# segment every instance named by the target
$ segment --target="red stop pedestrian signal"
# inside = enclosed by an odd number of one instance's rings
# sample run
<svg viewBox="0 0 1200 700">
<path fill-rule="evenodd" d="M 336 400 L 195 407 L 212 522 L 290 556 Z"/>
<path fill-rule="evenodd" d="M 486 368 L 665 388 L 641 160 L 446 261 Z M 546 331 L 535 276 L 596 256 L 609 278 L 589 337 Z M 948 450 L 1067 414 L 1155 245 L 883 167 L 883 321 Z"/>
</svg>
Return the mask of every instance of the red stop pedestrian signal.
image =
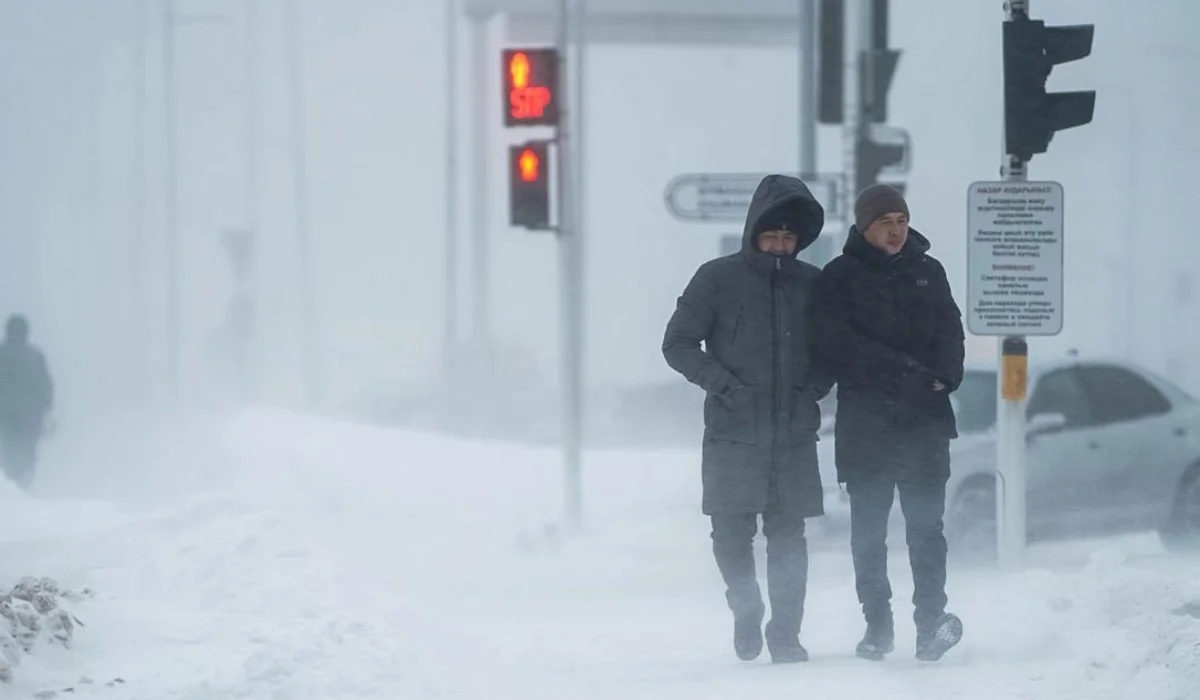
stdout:
<svg viewBox="0 0 1200 700">
<path fill-rule="evenodd" d="M 534 126 L 541 125 L 556 126 L 558 122 L 557 82 L 558 64 L 557 50 L 550 48 L 524 48 L 503 50 L 504 122 L 506 126 Z"/>
<path fill-rule="evenodd" d="M 530 183 L 537 181 L 540 173 L 541 161 L 536 152 L 531 148 L 526 148 L 520 152 L 517 164 L 519 176 L 523 182 Z"/>
<path fill-rule="evenodd" d="M 549 179 L 547 156 L 549 141 L 533 141 L 509 147 L 509 170 L 510 224 L 536 230 L 550 230 L 550 202 Z"/>
</svg>

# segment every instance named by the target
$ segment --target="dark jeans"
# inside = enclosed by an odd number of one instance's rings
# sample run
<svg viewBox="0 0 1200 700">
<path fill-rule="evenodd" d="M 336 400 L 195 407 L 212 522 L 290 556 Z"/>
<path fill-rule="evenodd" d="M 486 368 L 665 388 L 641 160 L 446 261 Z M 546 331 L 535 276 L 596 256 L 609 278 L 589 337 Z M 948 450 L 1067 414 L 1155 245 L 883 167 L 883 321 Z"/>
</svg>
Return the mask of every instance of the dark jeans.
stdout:
<svg viewBox="0 0 1200 700">
<path fill-rule="evenodd" d="M 28 487 L 33 480 L 37 458 L 37 450 L 39 435 L 28 430 L 3 427 L 0 431 L 0 451 L 2 455 L 4 472 L 11 480 L 23 487 Z"/>
<path fill-rule="evenodd" d="M 906 537 L 914 586 L 914 620 L 919 630 L 931 628 L 945 611 L 947 597 L 945 592 L 947 549 L 943 523 L 947 478 L 940 473 L 904 468 L 856 475 L 847 482 L 851 511 L 851 544 L 858 597 L 868 622 L 878 621 L 889 615 L 892 592 L 888 578 L 886 538 L 890 513 L 897 489 L 906 525 Z"/>
<path fill-rule="evenodd" d="M 771 634 L 793 637 L 799 633 L 803 612 L 808 570 L 808 559 L 804 517 L 781 510 L 770 510 L 763 514 L 763 532 L 767 540 L 767 578 L 771 615 Z M 758 515 L 754 514 L 712 515 L 712 539 L 715 558 L 727 588 L 726 597 L 730 608 L 737 617 L 753 616 L 761 618 L 764 610 L 757 578 L 753 547 L 753 541 L 758 529 Z"/>
</svg>

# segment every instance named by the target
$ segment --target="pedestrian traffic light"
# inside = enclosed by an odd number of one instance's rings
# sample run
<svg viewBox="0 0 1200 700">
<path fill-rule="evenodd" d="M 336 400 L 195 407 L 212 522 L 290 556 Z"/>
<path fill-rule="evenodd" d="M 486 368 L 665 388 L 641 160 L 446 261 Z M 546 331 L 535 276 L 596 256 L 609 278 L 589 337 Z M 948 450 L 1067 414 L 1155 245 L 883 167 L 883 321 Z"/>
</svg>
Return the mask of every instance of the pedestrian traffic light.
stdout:
<svg viewBox="0 0 1200 700">
<path fill-rule="evenodd" d="M 533 230 L 548 230 L 550 226 L 550 194 L 549 190 L 550 174 L 548 156 L 548 141 L 532 141 L 509 147 L 510 224 Z"/>
<path fill-rule="evenodd" d="M 855 142 L 855 174 L 854 191 L 859 192 L 867 187 L 881 182 L 885 182 L 903 193 L 905 186 L 899 179 L 911 169 L 911 140 L 907 131 L 897 127 L 871 124 L 864 127 Z"/>
<path fill-rule="evenodd" d="M 503 83 L 504 125 L 509 126 L 557 126 L 559 117 L 557 76 L 558 72 L 558 51 L 552 48 L 503 49 Z"/>
<path fill-rule="evenodd" d="M 1053 66 L 1081 59 L 1091 54 L 1095 25 L 1082 25 L 1047 27 L 1042 20 L 1031 20 L 1026 12 L 1017 12 L 1003 25 L 1003 50 L 1005 97 L 1005 131 L 1006 153 L 1024 162 L 1029 161 L 1033 155 L 1046 152 L 1055 132 L 1087 124 L 1093 120 L 1096 91 L 1046 93 L 1046 82 Z"/>
<path fill-rule="evenodd" d="M 857 59 L 859 76 L 858 85 L 863 121 L 884 124 L 887 120 L 887 98 L 900 56 L 899 50 L 889 48 L 889 0 L 872 0 L 864 7 L 869 13 L 869 30 L 868 43 Z M 819 9 L 817 120 L 823 124 L 841 124 L 844 120 L 845 41 L 845 0 L 820 0 Z"/>
</svg>

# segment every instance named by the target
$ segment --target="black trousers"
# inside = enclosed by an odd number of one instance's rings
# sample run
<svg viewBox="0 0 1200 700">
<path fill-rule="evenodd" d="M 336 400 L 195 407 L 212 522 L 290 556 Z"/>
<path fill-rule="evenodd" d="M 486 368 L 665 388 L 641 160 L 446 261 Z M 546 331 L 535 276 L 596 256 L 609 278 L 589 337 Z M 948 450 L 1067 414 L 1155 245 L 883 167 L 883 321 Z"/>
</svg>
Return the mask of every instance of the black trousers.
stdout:
<svg viewBox="0 0 1200 700">
<path fill-rule="evenodd" d="M 895 446 L 894 455 L 881 469 L 854 474 L 847 482 L 851 511 L 851 544 L 858 598 L 868 623 L 878 621 L 890 615 L 891 588 L 888 576 L 886 539 L 890 514 L 897 490 L 906 526 L 906 537 L 914 586 L 913 602 L 914 608 L 913 618 L 919 631 L 931 629 L 944 612 L 947 603 L 946 588 L 947 543 L 944 534 L 944 517 L 949 445 L 946 440 L 922 441 Z"/>
<path fill-rule="evenodd" d="M 3 472 L 13 481 L 23 487 L 28 487 L 32 482 L 37 459 L 37 448 L 40 437 L 38 433 L 23 426 L 19 427 L 0 426 L 0 457 L 3 461 Z"/>
<path fill-rule="evenodd" d="M 808 560 L 805 519 L 796 513 L 777 509 L 770 509 L 762 514 L 763 530 L 766 540 L 768 594 L 771 610 L 770 635 L 797 636 L 802 622 L 808 571 Z M 758 514 L 711 515 L 713 552 L 726 586 L 726 600 L 735 616 L 761 618 L 765 611 L 757 579 L 753 543 L 758 527 Z"/>
</svg>

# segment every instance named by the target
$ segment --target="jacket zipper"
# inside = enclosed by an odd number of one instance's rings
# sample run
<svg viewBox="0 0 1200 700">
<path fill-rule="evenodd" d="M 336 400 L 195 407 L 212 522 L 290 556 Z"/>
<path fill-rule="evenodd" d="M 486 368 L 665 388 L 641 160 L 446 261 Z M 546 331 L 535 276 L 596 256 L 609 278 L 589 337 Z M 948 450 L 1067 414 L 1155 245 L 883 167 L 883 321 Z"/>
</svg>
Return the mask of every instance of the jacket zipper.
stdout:
<svg viewBox="0 0 1200 700">
<path fill-rule="evenodd" d="M 779 301 L 778 277 L 781 267 L 781 262 L 777 257 L 774 262 L 774 270 L 770 278 L 772 323 L 771 327 L 772 369 L 772 408 L 771 412 L 772 432 L 772 465 L 774 465 L 781 410 L 781 393 L 780 389 L 781 375 L 781 351 L 780 344 L 781 328 L 781 311 Z"/>
</svg>

